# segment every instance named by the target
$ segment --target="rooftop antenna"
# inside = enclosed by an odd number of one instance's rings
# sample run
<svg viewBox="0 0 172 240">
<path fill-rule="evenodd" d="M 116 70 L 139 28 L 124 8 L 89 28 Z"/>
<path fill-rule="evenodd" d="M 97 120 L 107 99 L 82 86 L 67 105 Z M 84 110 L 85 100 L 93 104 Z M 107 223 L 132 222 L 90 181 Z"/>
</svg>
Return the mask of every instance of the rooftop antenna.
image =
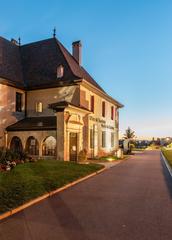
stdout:
<svg viewBox="0 0 172 240">
<path fill-rule="evenodd" d="M 21 46 L 21 38 L 19 36 L 18 41 L 19 46 Z"/>
<path fill-rule="evenodd" d="M 53 36 L 55 39 L 56 35 L 56 27 L 54 27 L 53 32 Z"/>
</svg>

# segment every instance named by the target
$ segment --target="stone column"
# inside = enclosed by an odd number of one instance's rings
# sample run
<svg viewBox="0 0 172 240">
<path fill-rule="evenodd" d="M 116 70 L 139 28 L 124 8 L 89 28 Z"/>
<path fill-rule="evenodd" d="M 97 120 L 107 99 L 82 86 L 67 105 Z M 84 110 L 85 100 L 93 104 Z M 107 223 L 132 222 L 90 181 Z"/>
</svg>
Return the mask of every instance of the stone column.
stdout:
<svg viewBox="0 0 172 240">
<path fill-rule="evenodd" d="M 64 120 L 64 112 L 58 112 L 56 113 L 57 121 L 57 160 L 62 160 L 66 161 L 67 156 L 66 141 L 66 124 Z"/>
<path fill-rule="evenodd" d="M 117 128 L 115 128 L 114 133 L 114 149 L 115 151 L 118 150 L 119 146 L 119 133 Z"/>
<path fill-rule="evenodd" d="M 39 158 L 43 157 L 42 156 L 42 148 L 43 142 L 39 141 Z"/>
</svg>

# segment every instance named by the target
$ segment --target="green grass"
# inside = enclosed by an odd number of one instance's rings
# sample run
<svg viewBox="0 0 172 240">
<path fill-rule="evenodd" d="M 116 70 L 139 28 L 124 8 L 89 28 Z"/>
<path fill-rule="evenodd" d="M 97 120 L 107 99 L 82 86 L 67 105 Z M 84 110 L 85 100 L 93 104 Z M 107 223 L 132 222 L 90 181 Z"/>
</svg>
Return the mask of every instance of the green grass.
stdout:
<svg viewBox="0 0 172 240">
<path fill-rule="evenodd" d="M 168 161 L 172 168 L 172 149 L 171 148 L 167 149 L 169 148 L 162 148 L 162 151 L 165 157 Z"/>
<path fill-rule="evenodd" d="M 139 151 L 137 152 L 141 151 L 144 151 L 146 149 L 144 148 L 132 148 L 132 151 Z"/>
<path fill-rule="evenodd" d="M 121 160 L 115 156 L 103 156 L 105 157 L 101 157 L 97 160 L 101 162 L 101 161 L 104 162 L 114 161 Z"/>
<path fill-rule="evenodd" d="M 0 214 L 15 208 L 29 201 L 30 200 L 63 186 L 68 183 L 101 169 L 104 166 L 96 164 L 80 164 L 69 162 L 61 162 L 54 160 L 41 160 L 35 163 L 28 163 L 17 165 L 14 169 L 9 172 L 0 172 Z"/>
</svg>

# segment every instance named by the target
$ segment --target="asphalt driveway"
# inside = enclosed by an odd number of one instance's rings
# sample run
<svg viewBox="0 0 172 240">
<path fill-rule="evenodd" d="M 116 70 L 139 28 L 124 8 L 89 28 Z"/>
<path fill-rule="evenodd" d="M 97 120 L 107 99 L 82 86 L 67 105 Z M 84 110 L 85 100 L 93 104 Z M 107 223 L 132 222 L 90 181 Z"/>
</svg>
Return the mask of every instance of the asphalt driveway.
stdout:
<svg viewBox="0 0 172 240">
<path fill-rule="evenodd" d="M 172 240 L 172 180 L 161 160 L 159 151 L 145 151 L 144 153 L 140 153 L 108 170 L 63 192 L 41 202 L 7 219 L 0 222 L 0 240 L 94 240 Z"/>
</svg>

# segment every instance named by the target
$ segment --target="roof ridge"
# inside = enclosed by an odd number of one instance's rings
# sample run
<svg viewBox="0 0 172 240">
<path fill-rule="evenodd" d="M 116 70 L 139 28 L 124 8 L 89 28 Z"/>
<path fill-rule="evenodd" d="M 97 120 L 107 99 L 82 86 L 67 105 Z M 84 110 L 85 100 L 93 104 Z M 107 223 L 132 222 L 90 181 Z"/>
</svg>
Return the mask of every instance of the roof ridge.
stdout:
<svg viewBox="0 0 172 240">
<path fill-rule="evenodd" d="M 21 48 L 27 46 L 28 46 L 36 44 L 43 42 L 49 41 L 55 39 L 53 38 L 46 38 L 48 39 L 43 39 L 38 41 L 27 43 L 20 46 Z"/>
<path fill-rule="evenodd" d="M 0 40 L 1 40 L 5 41 L 9 43 L 13 46 L 19 47 L 20 46 L 16 45 L 15 44 L 10 41 L 12 40 L 9 40 L 1 36 L 0 35 Z"/>
</svg>

